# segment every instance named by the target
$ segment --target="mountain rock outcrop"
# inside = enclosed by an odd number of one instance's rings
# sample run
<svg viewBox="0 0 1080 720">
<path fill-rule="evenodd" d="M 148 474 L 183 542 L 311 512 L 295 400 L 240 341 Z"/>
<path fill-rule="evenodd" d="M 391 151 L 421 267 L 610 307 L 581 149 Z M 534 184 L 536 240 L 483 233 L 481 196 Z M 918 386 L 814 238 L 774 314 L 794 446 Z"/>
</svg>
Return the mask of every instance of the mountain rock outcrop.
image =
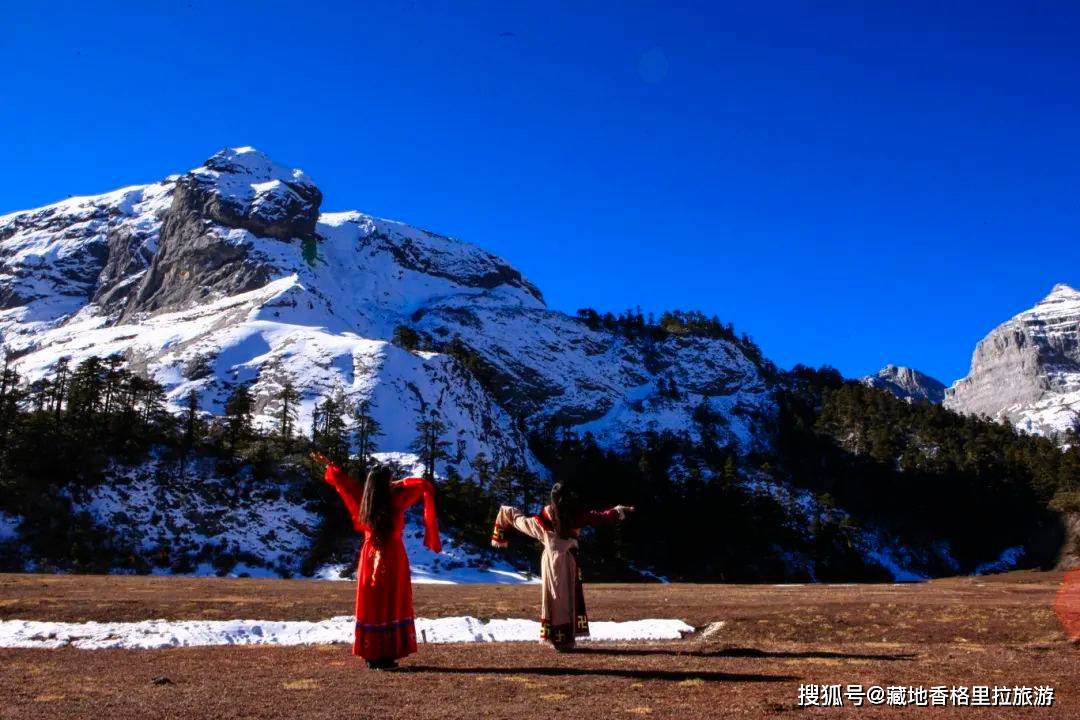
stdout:
<svg viewBox="0 0 1080 720">
<path fill-rule="evenodd" d="M 919 401 L 926 401 L 937 404 L 943 401 L 945 393 L 945 385 L 939 381 L 917 370 L 911 368 L 889 364 L 884 367 L 875 375 L 870 375 L 862 378 L 862 382 L 868 386 L 886 390 L 898 397 L 912 402 Z"/>
<path fill-rule="evenodd" d="M 994 329 L 976 347 L 968 376 L 958 381 L 946 391 L 945 406 L 956 411 L 982 415 L 1010 422 L 1023 431 L 1059 438 L 1080 425 L 1080 292 L 1067 285 L 1059 284 L 1040 302 Z"/>
</svg>

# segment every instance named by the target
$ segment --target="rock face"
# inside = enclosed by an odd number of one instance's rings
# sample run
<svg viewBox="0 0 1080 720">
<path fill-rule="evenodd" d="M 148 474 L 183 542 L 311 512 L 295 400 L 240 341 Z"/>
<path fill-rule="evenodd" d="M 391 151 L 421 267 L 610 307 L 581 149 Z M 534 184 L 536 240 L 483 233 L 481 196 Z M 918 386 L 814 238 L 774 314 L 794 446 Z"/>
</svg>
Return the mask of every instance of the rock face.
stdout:
<svg viewBox="0 0 1080 720">
<path fill-rule="evenodd" d="M 322 194 L 301 171 L 285 169 L 251 147 L 222 151 L 176 181 L 169 209 L 163 214 L 157 251 L 150 266 L 122 313 L 126 320 L 141 312 L 188 308 L 205 301 L 247 292 L 265 285 L 276 268 L 252 251 L 252 244 L 245 242 L 245 234 L 287 241 L 294 239 L 314 241 Z"/>
<path fill-rule="evenodd" d="M 248 230 L 253 234 L 287 241 L 294 238 L 306 239 L 313 238 L 323 194 L 301 170 L 287 168 L 275 163 L 265 155 L 250 147 L 222 150 L 209 159 L 200 167 L 181 177 L 178 183 L 188 195 L 173 209 L 193 210 L 205 218 L 221 226 Z"/>
<path fill-rule="evenodd" d="M 911 368 L 889 364 L 880 370 L 877 374 L 864 377 L 861 381 L 866 385 L 889 391 L 898 397 L 910 402 L 925 401 L 936 404 L 942 403 L 945 393 L 945 385 L 939 381 L 925 374 Z"/>
<path fill-rule="evenodd" d="M 958 381 L 946 391 L 945 406 L 961 412 L 984 415 L 1010 422 L 1023 431 L 1055 437 L 1076 428 L 1080 419 L 1080 292 L 1064 284 L 1059 284 L 1033 308 L 1021 313 L 996 328 L 976 346 L 968 376 Z"/>
<path fill-rule="evenodd" d="M 298 427 L 308 428 L 314 404 L 325 393 L 339 391 L 351 400 L 369 399 L 383 430 L 377 446 L 384 452 L 405 452 L 413 442 L 418 414 L 436 407 L 447 425 L 452 457 L 445 464 L 468 477 L 472 459 L 482 452 L 492 464 L 517 463 L 545 473 L 530 450 L 526 435 L 559 427 L 591 432 L 603 446 L 622 444 L 629 434 L 670 429 L 698 433 L 695 415 L 719 418 L 712 434 L 746 452 L 760 447 L 768 433 L 760 427 L 775 412 L 770 390 L 761 370 L 738 343 L 718 338 L 683 336 L 647 341 L 589 327 L 582 321 L 546 307 L 541 292 L 506 261 L 464 242 L 358 212 L 322 213 L 322 193 L 303 172 L 279 165 L 252 148 L 224 149 L 190 172 L 155 183 L 0 217 L 0 344 L 17 355 L 19 371 L 32 382 L 65 355 L 74 364 L 91 355 L 123 354 L 134 369 L 163 383 L 173 403 L 196 389 L 207 412 L 217 413 L 236 382 L 251 383 L 261 421 L 269 425 L 282 382 L 290 376 L 303 394 Z M 391 342 L 400 326 L 408 326 L 425 341 L 408 350 Z"/>
</svg>

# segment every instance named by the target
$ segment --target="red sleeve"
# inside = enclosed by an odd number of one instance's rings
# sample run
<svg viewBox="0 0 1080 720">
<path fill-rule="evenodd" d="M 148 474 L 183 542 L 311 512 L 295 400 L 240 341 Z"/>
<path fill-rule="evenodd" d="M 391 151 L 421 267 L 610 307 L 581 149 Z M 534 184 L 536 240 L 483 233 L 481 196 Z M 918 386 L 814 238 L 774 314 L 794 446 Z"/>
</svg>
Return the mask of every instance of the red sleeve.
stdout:
<svg viewBox="0 0 1080 720">
<path fill-rule="evenodd" d="M 425 546 L 437 553 L 442 551 L 434 499 L 434 487 L 428 480 L 418 477 L 409 477 L 394 483 L 396 489 L 395 503 L 401 512 L 423 498 L 424 504 Z"/>
<path fill-rule="evenodd" d="M 619 513 L 613 508 L 602 511 L 590 510 L 585 512 L 578 518 L 577 525 L 579 527 L 609 525 L 616 523 L 619 519 Z"/>
<path fill-rule="evenodd" d="M 364 527 L 359 519 L 359 512 L 362 495 L 362 487 L 358 481 L 335 464 L 328 464 L 324 476 L 325 481 L 334 487 L 345 504 L 356 530 L 363 531 Z"/>
</svg>

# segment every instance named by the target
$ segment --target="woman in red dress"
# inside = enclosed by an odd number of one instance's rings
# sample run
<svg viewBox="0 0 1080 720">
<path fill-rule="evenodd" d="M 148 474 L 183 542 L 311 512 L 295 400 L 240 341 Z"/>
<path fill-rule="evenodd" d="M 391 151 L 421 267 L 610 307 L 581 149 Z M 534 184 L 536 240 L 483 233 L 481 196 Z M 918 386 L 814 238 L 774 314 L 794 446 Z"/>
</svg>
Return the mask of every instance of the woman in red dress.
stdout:
<svg viewBox="0 0 1080 720">
<path fill-rule="evenodd" d="M 435 509 L 433 485 L 423 478 L 411 477 L 391 483 L 391 469 L 380 465 L 371 470 L 363 486 L 322 454 L 311 453 L 312 460 L 325 468 L 325 480 L 334 487 L 346 505 L 355 528 L 365 534 L 357 570 L 356 619 L 353 654 L 364 658 L 371 669 L 395 668 L 395 660 L 416 652 L 416 640 L 410 566 L 402 539 L 405 510 L 423 497 L 424 502 L 425 546 L 435 552 L 442 552 Z"/>
</svg>

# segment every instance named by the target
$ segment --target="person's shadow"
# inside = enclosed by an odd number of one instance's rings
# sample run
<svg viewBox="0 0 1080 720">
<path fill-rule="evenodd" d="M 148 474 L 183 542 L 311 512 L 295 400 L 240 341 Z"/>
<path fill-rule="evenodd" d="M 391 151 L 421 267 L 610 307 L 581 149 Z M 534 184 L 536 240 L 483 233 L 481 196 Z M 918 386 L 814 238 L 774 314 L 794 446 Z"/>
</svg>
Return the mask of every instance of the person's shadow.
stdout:
<svg viewBox="0 0 1080 720">
<path fill-rule="evenodd" d="M 564 667 L 539 666 L 535 667 L 441 667 L 421 665 L 407 665 L 398 667 L 396 672 L 454 674 L 473 675 L 477 674 L 534 675 L 553 677 L 578 676 L 601 676 L 643 680 L 683 681 L 698 680 L 705 682 L 783 682 L 795 680 L 796 676 L 786 675 L 773 675 L 746 673 L 731 673 L 705 670 L 695 671 L 655 670 L 644 670 L 612 668 Z"/>
<path fill-rule="evenodd" d="M 457 674 L 495 674 L 557 676 L 602 676 L 644 680 L 680 681 L 695 680 L 706 682 L 782 682 L 795 680 L 798 676 L 751 673 L 737 673 L 707 670 L 676 670 L 539 666 L 535 667 L 441 667 L 421 665 L 408 665 L 398 668 L 398 672 Z M 713 650 L 679 650 L 656 648 L 607 648 L 579 647 L 567 655 L 618 656 L 667 656 L 673 659 L 682 657 L 707 658 L 817 659 L 838 659 L 896 661 L 911 660 L 918 657 L 917 653 L 890 654 L 867 654 L 824 651 L 767 651 L 754 648 L 736 647 Z"/>
<path fill-rule="evenodd" d="M 915 653 L 891 654 L 865 654 L 824 651 L 766 651 L 754 648 L 735 647 L 716 650 L 683 650 L 632 648 L 600 648 L 580 647 L 574 650 L 574 654 L 593 655 L 634 656 L 667 655 L 674 657 L 697 657 L 710 658 L 714 657 L 780 659 L 843 659 L 893 661 L 912 660 L 919 656 Z"/>
</svg>

